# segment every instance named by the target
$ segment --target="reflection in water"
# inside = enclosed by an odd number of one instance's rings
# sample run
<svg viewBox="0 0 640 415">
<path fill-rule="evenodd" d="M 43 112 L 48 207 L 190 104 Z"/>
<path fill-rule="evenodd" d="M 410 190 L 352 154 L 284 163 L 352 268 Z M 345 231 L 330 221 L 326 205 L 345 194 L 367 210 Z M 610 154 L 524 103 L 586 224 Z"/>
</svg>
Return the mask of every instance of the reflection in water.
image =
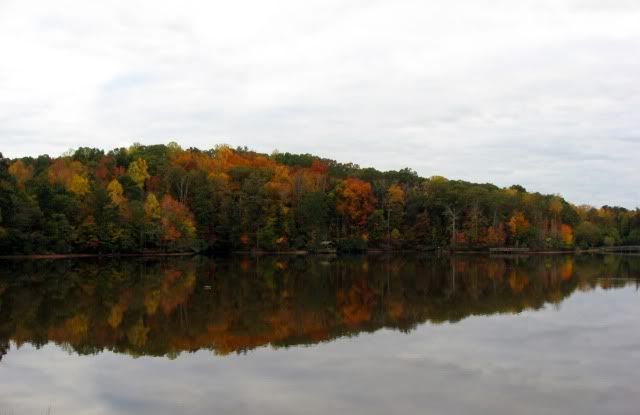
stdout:
<svg viewBox="0 0 640 415">
<path fill-rule="evenodd" d="M 0 275 L 0 357 L 7 352 L 11 340 L 18 346 L 29 342 L 37 347 L 54 342 L 80 354 L 91 354 L 107 349 L 120 353 L 173 357 L 182 352 L 209 348 L 219 354 L 245 351 L 264 345 L 283 346 L 315 343 L 385 327 L 408 331 L 423 323 L 457 322 L 469 316 L 537 310 L 547 304 L 558 304 L 576 290 L 590 290 L 598 286 L 606 289 L 637 283 L 640 273 L 640 257 L 547 256 L 523 258 L 455 257 L 370 256 L 338 259 L 318 257 L 234 257 L 222 260 L 201 258 L 192 259 L 85 260 L 4 262 Z"/>
</svg>

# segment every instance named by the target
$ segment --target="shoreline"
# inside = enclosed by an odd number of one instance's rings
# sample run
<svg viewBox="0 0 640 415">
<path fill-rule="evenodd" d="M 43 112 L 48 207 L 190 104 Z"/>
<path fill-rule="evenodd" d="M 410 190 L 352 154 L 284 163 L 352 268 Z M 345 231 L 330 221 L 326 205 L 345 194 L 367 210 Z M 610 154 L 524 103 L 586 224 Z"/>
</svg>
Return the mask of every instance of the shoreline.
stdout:
<svg viewBox="0 0 640 415">
<path fill-rule="evenodd" d="M 571 251 L 565 250 L 534 250 L 523 252 L 492 252 L 484 250 L 449 250 L 419 251 L 406 249 L 390 250 L 372 248 L 364 252 L 343 254 L 332 252 L 316 252 L 304 250 L 278 251 L 258 251 L 244 250 L 230 251 L 224 255 L 281 256 L 337 256 L 395 254 L 434 254 L 457 255 L 485 255 L 493 257 L 520 257 L 532 255 L 569 255 L 594 254 L 639 255 L 640 252 L 611 250 L 598 248 L 575 250 Z M 28 254 L 0 255 L 0 260 L 42 260 L 65 259 L 98 258 L 142 258 L 181 257 L 202 255 L 207 256 L 213 256 L 213 254 L 201 254 L 193 252 L 143 252 L 141 253 L 120 253 L 98 254 L 81 253 L 63 254 Z"/>
<path fill-rule="evenodd" d="M 161 257 L 184 256 L 192 256 L 197 254 L 190 252 L 178 252 L 174 253 L 123 253 L 101 254 L 88 254 L 84 253 L 64 254 L 27 254 L 5 255 L 0 255 L 0 260 L 3 259 L 63 259 L 86 258 L 104 258 L 143 257 Z"/>
</svg>

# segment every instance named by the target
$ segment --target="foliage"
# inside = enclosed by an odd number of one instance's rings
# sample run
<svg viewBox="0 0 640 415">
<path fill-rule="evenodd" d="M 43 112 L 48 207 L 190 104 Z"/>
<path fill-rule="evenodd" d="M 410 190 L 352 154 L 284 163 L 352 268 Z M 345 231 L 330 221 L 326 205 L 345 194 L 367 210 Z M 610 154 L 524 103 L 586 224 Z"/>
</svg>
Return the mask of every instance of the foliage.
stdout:
<svg viewBox="0 0 640 415">
<path fill-rule="evenodd" d="M 499 187 L 489 184 L 477 184 L 435 176 L 423 179 L 410 169 L 384 172 L 305 154 L 300 155 L 275 152 L 271 155 L 221 145 L 209 150 L 185 149 L 173 143 L 167 145 L 135 145 L 108 151 L 83 147 L 57 159 L 46 156 L 11 160 L 0 157 L 0 254 L 34 253 L 115 252 L 252 249 L 268 250 L 317 249 L 330 240 L 341 252 L 353 252 L 373 248 L 430 249 L 455 245 L 455 249 L 486 249 L 490 247 L 517 246 L 545 249 L 640 244 L 640 211 L 608 206 L 600 208 L 572 205 L 559 196 L 527 192 L 522 186 Z"/>
<path fill-rule="evenodd" d="M 350 220 L 355 226 L 361 226 L 365 224 L 368 216 L 373 212 L 376 200 L 373 196 L 371 184 L 362 180 L 355 178 L 348 178 L 341 183 L 337 190 L 337 199 L 336 210 Z"/>
<path fill-rule="evenodd" d="M 576 229 L 576 241 L 580 247 L 587 248 L 601 245 L 603 241 L 603 237 L 601 229 L 595 224 L 589 221 L 585 221 L 579 225 Z"/>
</svg>

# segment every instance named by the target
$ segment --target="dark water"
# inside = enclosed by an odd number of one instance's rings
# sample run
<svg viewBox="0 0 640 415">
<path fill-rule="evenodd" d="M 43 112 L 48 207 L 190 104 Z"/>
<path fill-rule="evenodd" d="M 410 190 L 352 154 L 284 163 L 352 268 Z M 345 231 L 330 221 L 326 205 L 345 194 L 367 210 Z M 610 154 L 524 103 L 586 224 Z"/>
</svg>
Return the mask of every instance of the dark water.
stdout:
<svg viewBox="0 0 640 415">
<path fill-rule="evenodd" d="M 202 413 L 231 414 L 636 414 L 640 413 L 640 256 L 537 256 L 518 258 L 410 256 L 379 256 L 339 259 L 316 257 L 274 257 L 221 259 L 0 261 L 0 414 L 198 414 Z"/>
</svg>

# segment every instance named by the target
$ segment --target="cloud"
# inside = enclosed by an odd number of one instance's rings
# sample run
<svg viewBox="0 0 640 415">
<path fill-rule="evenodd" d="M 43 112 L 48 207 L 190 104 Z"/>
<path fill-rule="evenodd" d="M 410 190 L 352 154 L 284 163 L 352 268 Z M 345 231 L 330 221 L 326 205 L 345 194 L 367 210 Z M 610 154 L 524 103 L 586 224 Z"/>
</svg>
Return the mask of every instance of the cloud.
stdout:
<svg viewBox="0 0 640 415">
<path fill-rule="evenodd" d="M 408 166 L 427 176 L 435 174 L 503 185 L 518 182 L 529 189 L 562 194 L 576 203 L 639 205 L 639 180 L 634 170 L 640 134 L 635 108 L 640 105 L 640 57 L 634 53 L 640 43 L 640 9 L 631 1 L 560 0 L 546 1 L 462 0 L 458 2 L 386 1 L 314 1 L 301 3 L 294 1 L 187 2 L 116 1 L 97 5 L 76 1 L 50 2 L 26 0 L 0 3 L 0 46 L 4 54 L 0 72 L 0 149 L 12 157 L 46 152 L 54 155 L 80 145 L 123 146 L 137 140 L 144 143 L 178 141 L 185 146 L 211 147 L 220 141 L 268 152 L 272 150 L 307 152 L 384 169 L 396 169 Z"/>
</svg>

